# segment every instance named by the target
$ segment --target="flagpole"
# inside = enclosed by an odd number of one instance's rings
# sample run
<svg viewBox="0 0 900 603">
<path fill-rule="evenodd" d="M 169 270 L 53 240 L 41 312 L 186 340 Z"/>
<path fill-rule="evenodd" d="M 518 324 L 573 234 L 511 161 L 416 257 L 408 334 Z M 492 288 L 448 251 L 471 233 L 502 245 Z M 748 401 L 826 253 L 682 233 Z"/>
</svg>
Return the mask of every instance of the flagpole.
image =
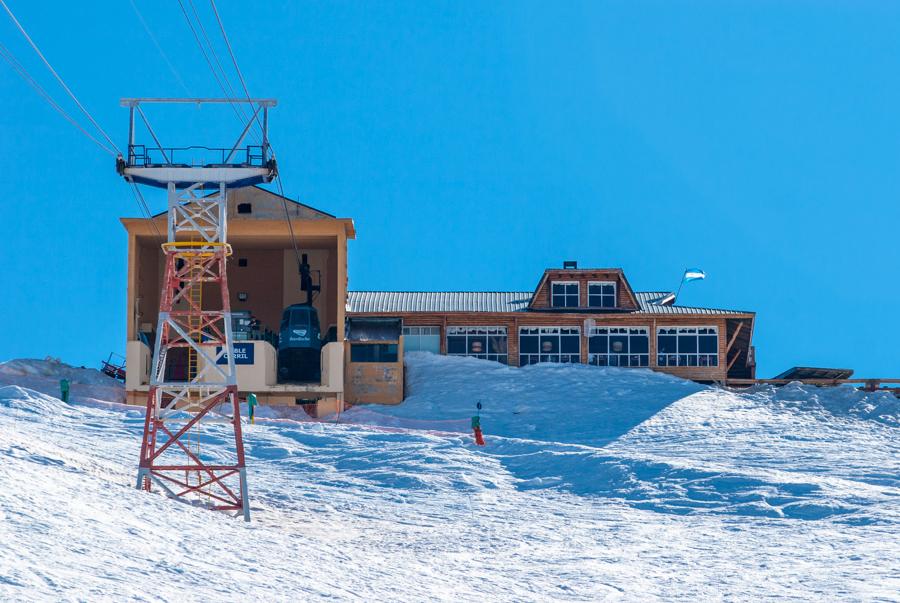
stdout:
<svg viewBox="0 0 900 603">
<path fill-rule="evenodd" d="M 673 300 L 673 304 L 677 302 L 677 298 L 679 295 L 685 281 L 684 276 L 687 272 L 687 268 L 685 268 L 681 282 L 675 294 L 675 298 Z"/>
</svg>

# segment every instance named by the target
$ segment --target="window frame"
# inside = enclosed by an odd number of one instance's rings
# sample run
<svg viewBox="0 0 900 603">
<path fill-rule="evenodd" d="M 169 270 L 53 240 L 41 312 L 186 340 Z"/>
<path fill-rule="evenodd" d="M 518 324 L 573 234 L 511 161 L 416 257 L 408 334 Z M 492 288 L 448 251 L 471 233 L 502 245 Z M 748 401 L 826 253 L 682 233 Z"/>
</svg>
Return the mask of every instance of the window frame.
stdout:
<svg viewBox="0 0 900 603">
<path fill-rule="evenodd" d="M 591 308 L 608 308 L 613 309 L 618 307 L 618 283 L 614 280 L 597 280 L 593 281 L 588 281 L 587 285 L 588 307 Z M 612 305 L 605 305 L 602 303 L 604 298 L 608 297 L 610 294 L 606 293 L 602 293 L 591 294 L 591 285 L 598 285 L 602 287 L 604 285 L 611 285 L 613 289 L 612 296 Z M 600 298 L 600 303 L 598 306 L 591 303 L 592 297 Z"/>
<path fill-rule="evenodd" d="M 508 327 L 499 325 L 469 326 L 454 325 L 446 327 L 446 346 L 448 356 L 471 357 L 498 362 L 502 364 L 508 364 L 509 348 L 509 342 Z M 505 352 L 491 352 L 490 337 L 501 337 L 505 339 Z M 470 341 L 476 338 L 485 338 L 485 350 L 481 353 L 472 353 Z M 451 352 L 451 337 L 464 339 L 464 352 Z M 480 334 L 476 331 L 486 331 Z"/>
<path fill-rule="evenodd" d="M 609 366 L 635 368 L 649 368 L 650 354 L 650 326 L 601 325 L 591 327 L 588 331 L 588 363 L 597 366 Z M 613 352 L 609 340 L 614 336 L 625 336 L 627 340 L 628 350 L 624 352 Z M 632 337 L 639 337 L 642 335 L 646 338 L 647 352 L 632 353 Z M 596 338 L 603 338 L 607 339 L 606 352 L 591 352 L 591 339 Z"/>
<path fill-rule="evenodd" d="M 519 366 L 525 366 L 531 364 L 550 363 L 573 364 L 581 364 L 582 331 L 580 326 L 520 326 L 518 331 L 519 357 Z M 562 352 L 562 336 L 572 336 L 577 334 L 578 340 L 578 352 Z M 537 353 L 529 352 L 523 352 L 522 338 L 523 334 L 527 337 L 537 337 L 538 349 Z M 557 352 L 544 353 L 541 349 L 542 339 L 555 336 L 558 341 Z M 526 331 L 535 331 L 528 333 L 523 333 Z"/>
<path fill-rule="evenodd" d="M 672 326 L 658 326 L 656 330 L 657 344 L 656 354 L 658 367 L 669 368 L 716 368 L 720 367 L 719 350 L 721 341 L 719 337 L 720 331 L 718 325 L 705 325 L 689 326 L 676 325 Z M 662 352 L 659 339 L 661 335 L 675 338 L 675 352 Z M 715 353 L 701 352 L 701 337 L 709 337 L 715 335 Z M 694 335 L 696 342 L 695 351 L 681 351 L 681 338 Z"/>
<path fill-rule="evenodd" d="M 440 354 L 441 331 L 441 325 L 412 325 L 410 326 L 403 326 L 401 332 L 404 338 L 404 354 L 408 351 L 412 352 L 419 351 L 425 351 L 431 353 L 431 350 L 423 350 L 421 346 L 417 345 L 414 349 L 409 347 L 409 343 L 413 340 L 417 340 L 418 338 L 428 336 L 437 338 L 438 347 L 435 353 Z"/>
<path fill-rule="evenodd" d="M 550 282 L 550 288 L 549 292 L 550 296 L 550 308 L 581 308 L 580 295 L 580 281 L 574 280 L 555 280 Z M 561 305 L 557 305 L 555 301 L 556 297 L 562 297 L 564 302 L 574 295 L 565 291 L 562 293 L 554 293 L 554 287 L 557 285 L 565 285 L 563 286 L 575 285 L 576 291 L 574 294 L 576 304 L 573 306 L 565 304 Z"/>
</svg>

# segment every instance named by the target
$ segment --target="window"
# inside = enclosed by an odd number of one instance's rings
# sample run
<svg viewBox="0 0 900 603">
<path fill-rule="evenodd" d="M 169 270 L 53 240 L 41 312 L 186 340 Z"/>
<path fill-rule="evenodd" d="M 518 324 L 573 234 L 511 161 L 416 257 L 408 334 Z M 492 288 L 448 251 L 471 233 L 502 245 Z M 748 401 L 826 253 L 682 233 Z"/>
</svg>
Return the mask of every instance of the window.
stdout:
<svg viewBox="0 0 900 603">
<path fill-rule="evenodd" d="M 575 308 L 579 307 L 579 283 L 574 281 L 555 281 L 551 283 L 551 306 L 556 307 Z"/>
<path fill-rule="evenodd" d="M 393 344 L 379 343 L 375 344 L 365 343 L 353 343 L 351 346 L 351 362 L 380 363 L 394 363 L 398 362 L 398 348 L 397 344 Z"/>
<path fill-rule="evenodd" d="M 404 343 L 404 351 L 424 351 L 436 354 L 440 353 L 440 326 L 413 326 L 411 327 L 403 327 Z"/>
<path fill-rule="evenodd" d="M 504 364 L 508 363 L 507 349 L 508 339 L 506 327 L 447 327 L 447 355 L 468 356 L 500 362 Z"/>
<path fill-rule="evenodd" d="M 519 332 L 520 360 L 520 366 L 547 362 L 566 363 L 580 363 L 580 327 L 522 327 Z"/>
<path fill-rule="evenodd" d="M 588 363 L 599 366 L 642 367 L 649 367 L 649 329 L 645 327 L 594 327 L 590 329 L 588 343 Z"/>
<path fill-rule="evenodd" d="M 589 282 L 588 287 L 588 306 L 596 308 L 616 308 L 616 283 L 612 281 L 600 281 L 598 282 Z"/>
<path fill-rule="evenodd" d="M 657 365 L 663 367 L 688 366 L 713 367 L 718 366 L 718 327 L 668 327 L 657 329 Z"/>
<path fill-rule="evenodd" d="M 252 213 L 252 203 L 239 203 L 237 206 L 237 214 L 248 214 Z"/>
</svg>

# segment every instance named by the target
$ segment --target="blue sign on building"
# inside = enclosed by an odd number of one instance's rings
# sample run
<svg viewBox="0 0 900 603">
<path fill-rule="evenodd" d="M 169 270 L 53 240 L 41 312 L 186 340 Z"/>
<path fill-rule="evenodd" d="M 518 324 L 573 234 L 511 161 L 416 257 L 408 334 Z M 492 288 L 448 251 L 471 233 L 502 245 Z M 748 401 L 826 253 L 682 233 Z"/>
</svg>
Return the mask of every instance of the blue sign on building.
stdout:
<svg viewBox="0 0 900 603">
<path fill-rule="evenodd" d="M 254 364 L 254 344 L 251 342 L 247 342 L 243 343 L 233 343 L 234 359 L 236 365 L 250 365 Z M 222 365 L 227 364 L 227 351 L 216 363 Z M 217 346 L 216 351 L 216 355 L 218 355 L 223 347 Z"/>
</svg>

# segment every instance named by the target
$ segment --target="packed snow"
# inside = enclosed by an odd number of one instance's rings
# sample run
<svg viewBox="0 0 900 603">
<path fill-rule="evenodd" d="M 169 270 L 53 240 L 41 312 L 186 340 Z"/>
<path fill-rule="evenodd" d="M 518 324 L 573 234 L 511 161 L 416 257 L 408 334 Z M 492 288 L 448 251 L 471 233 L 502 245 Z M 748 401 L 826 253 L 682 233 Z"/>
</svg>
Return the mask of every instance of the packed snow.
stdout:
<svg viewBox="0 0 900 603">
<path fill-rule="evenodd" d="M 60 394 L 60 382 L 64 379 L 69 382 L 70 392 L 70 401 L 79 402 L 124 402 L 125 396 L 124 387 L 122 383 L 93 368 L 75 367 L 63 363 L 58 359 L 48 357 L 43 360 L 31 359 L 18 359 L 0 363 L 0 385 L 16 385 L 56 397 Z"/>
<path fill-rule="evenodd" d="M 665 601 L 794 599 L 798 600 L 900 600 L 900 400 L 888 394 L 792 385 L 737 393 L 703 386 L 644 370 L 552 365 L 511 368 L 473 359 L 408 354 L 407 401 L 397 407 L 360 406 L 322 422 L 290 420 L 291 413 L 262 409 L 257 424 L 245 426 L 253 520 L 249 523 L 133 489 L 143 409 L 98 401 L 111 384 L 82 377 L 82 397 L 67 406 L 53 395 L 65 366 L 39 362 L 0 364 L 0 442 L 0 600 L 304 600 L 311 599 L 368 600 Z M 468 424 L 479 400 L 487 446 L 475 447 Z M 214 452 L 227 442 L 222 426 L 207 426 L 203 446 Z"/>
</svg>

